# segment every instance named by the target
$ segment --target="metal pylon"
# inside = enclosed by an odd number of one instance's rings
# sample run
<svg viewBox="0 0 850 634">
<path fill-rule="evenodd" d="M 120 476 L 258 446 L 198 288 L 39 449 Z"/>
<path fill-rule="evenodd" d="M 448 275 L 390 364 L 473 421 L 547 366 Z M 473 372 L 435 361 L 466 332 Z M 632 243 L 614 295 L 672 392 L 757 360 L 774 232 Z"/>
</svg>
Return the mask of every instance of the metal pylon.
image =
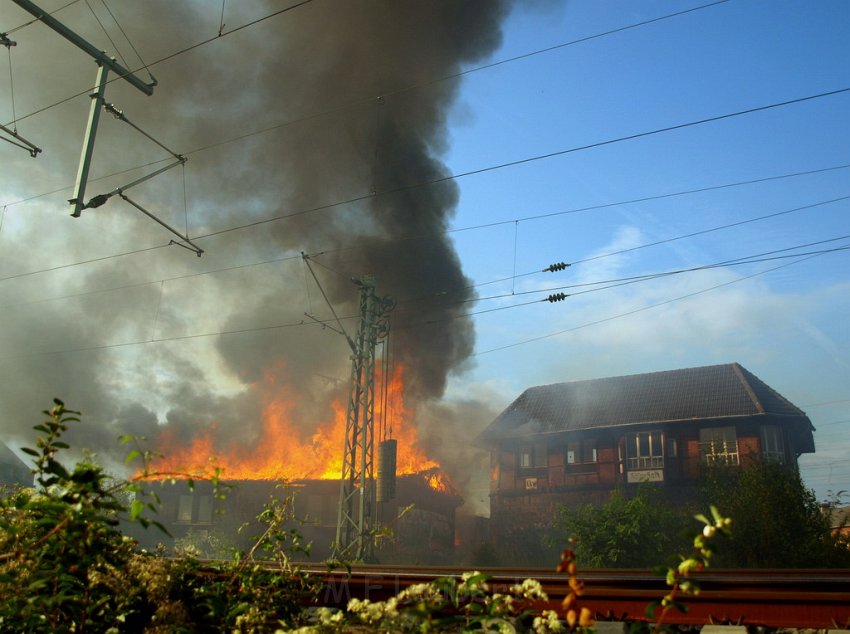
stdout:
<svg viewBox="0 0 850 634">
<path fill-rule="evenodd" d="M 386 322 L 381 318 L 391 307 L 391 300 L 376 297 L 374 276 L 369 275 L 355 281 L 360 287 L 360 303 L 358 331 L 352 345 L 352 371 L 348 404 L 335 544 L 333 558 L 345 561 L 365 561 L 372 557 L 372 531 L 376 525 L 374 462 L 375 351 L 378 340 L 386 335 Z"/>
</svg>

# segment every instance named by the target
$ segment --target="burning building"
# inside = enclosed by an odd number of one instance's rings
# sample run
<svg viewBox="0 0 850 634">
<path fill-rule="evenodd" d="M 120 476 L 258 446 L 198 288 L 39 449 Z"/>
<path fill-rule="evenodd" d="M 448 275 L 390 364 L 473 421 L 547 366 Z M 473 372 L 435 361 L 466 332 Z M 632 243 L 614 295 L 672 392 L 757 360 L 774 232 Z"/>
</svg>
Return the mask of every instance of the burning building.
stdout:
<svg viewBox="0 0 850 634">
<path fill-rule="evenodd" d="M 179 544 L 191 544 L 208 556 L 224 555 L 218 546 L 249 547 L 251 530 L 239 535 L 240 525 L 257 525 L 256 518 L 270 502 L 286 505 L 291 527 L 296 528 L 311 545 L 310 558 L 324 561 L 332 556 L 371 557 L 372 553 L 339 553 L 332 550 L 344 537 L 346 515 L 353 511 L 342 502 L 347 490 L 342 468 L 355 404 L 349 403 L 347 411 L 339 401 L 332 405 L 333 416 L 306 438 L 299 438 L 285 395 L 268 404 L 263 416 L 263 437 L 247 446 L 235 443 L 216 454 L 211 432 L 208 436 L 198 435 L 185 447 L 176 446 L 166 431 L 160 439 L 161 450 L 170 452 L 149 466 L 155 477 L 176 478 L 176 484 L 156 490 L 162 504 L 160 520 Z M 379 548 L 381 557 L 401 561 L 450 562 L 455 538 L 455 511 L 464 501 L 436 462 L 426 457 L 417 441 L 416 428 L 407 423 L 411 412 L 404 407 L 402 366 L 397 366 L 380 390 L 387 397 L 376 402 L 378 442 L 377 467 L 361 482 L 350 483 L 358 497 L 366 498 L 367 529 L 389 528 L 386 544 Z M 162 536 L 134 535 L 147 545 Z M 210 480 L 221 480 L 222 488 L 217 490 Z M 190 486 L 189 477 L 203 480 Z M 361 392 L 361 385 L 355 384 L 352 391 Z M 373 419 L 368 437 L 375 433 Z M 360 415 L 373 415 L 364 408 Z M 392 417 L 386 409 L 392 403 Z"/>
<path fill-rule="evenodd" d="M 735 467 L 753 459 L 772 459 L 795 468 L 800 454 L 814 452 L 813 425 L 805 413 L 738 363 L 555 384 L 529 388 L 501 413 L 479 437 L 479 443 L 491 449 L 491 531 L 498 547 L 534 541 L 550 528 L 558 505 L 603 504 L 618 486 L 627 490 L 643 482 L 654 482 L 673 498 L 686 499 L 700 480 L 702 465 L 717 464 Z"/>
<path fill-rule="evenodd" d="M 152 548 L 158 542 L 174 547 L 194 549 L 201 557 L 229 557 L 231 548 L 248 550 L 266 527 L 257 517 L 266 508 L 275 505 L 289 518 L 282 527 L 298 531 L 301 546 L 309 545 L 308 553 L 292 548 L 293 560 L 326 561 L 334 556 L 333 545 L 337 533 L 340 481 L 332 479 L 304 479 L 287 482 L 264 480 L 243 480 L 220 482 L 216 488 L 210 481 L 195 482 L 191 487 L 183 480 L 154 486 L 161 503 L 158 519 L 171 534 L 170 538 L 152 529 L 142 532 L 135 528 L 128 528 L 144 547 Z M 455 511 L 464 501 L 438 467 L 397 477 L 395 497 L 391 500 L 378 502 L 375 511 L 379 526 L 385 529 L 376 531 L 374 558 L 384 563 L 450 563 L 454 561 L 455 528 Z"/>
</svg>

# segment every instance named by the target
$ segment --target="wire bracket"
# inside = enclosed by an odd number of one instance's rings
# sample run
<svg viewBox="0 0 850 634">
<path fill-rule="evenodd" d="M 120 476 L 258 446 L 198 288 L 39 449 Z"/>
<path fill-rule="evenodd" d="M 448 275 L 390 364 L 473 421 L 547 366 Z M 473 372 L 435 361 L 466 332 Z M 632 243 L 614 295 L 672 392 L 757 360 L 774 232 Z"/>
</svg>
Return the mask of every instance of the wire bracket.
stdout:
<svg viewBox="0 0 850 634">
<path fill-rule="evenodd" d="M 184 242 L 178 242 L 171 240 L 169 244 L 175 244 L 193 252 L 200 258 L 204 251 L 190 240 L 188 236 L 183 235 L 153 214 L 125 195 L 119 190 L 118 195 L 125 201 L 181 239 Z"/>
</svg>

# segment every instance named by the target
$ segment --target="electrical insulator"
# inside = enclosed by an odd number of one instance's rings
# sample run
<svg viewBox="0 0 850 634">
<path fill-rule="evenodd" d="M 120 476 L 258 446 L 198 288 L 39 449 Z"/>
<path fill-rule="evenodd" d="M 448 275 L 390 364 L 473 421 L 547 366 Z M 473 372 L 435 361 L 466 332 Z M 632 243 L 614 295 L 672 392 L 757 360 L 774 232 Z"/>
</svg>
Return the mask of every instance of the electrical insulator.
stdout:
<svg viewBox="0 0 850 634">
<path fill-rule="evenodd" d="M 547 301 L 552 302 L 552 303 L 561 301 L 565 299 L 568 295 L 562 292 L 563 293 L 552 294 L 548 296 Z"/>
<path fill-rule="evenodd" d="M 570 266 L 570 264 L 562 262 L 552 264 L 543 271 L 546 272 L 551 272 L 560 271 L 565 269 Z"/>
</svg>

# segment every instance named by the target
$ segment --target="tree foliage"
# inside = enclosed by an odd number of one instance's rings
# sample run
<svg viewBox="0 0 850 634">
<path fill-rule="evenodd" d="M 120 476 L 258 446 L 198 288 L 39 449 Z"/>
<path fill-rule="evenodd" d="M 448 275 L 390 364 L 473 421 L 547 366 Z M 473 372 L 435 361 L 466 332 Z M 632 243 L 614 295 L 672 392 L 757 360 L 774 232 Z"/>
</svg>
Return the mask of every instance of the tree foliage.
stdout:
<svg viewBox="0 0 850 634">
<path fill-rule="evenodd" d="M 713 467 L 705 470 L 702 496 L 704 500 L 722 500 L 725 512 L 735 519 L 735 535 L 718 559 L 718 564 L 727 567 L 756 568 L 801 568 L 850 567 L 850 550 L 830 532 L 829 518 L 823 511 L 812 490 L 806 488 L 798 470 L 773 461 L 752 460 L 739 467 Z"/>
<path fill-rule="evenodd" d="M 597 508 L 589 504 L 573 507 L 561 506 L 555 521 L 555 539 L 563 541 L 564 535 L 576 538 L 575 550 L 578 558 L 586 568 L 622 568 L 651 567 L 664 560 L 669 553 L 681 550 L 688 543 L 682 532 L 691 524 L 692 514 L 673 505 L 656 485 L 646 483 L 640 485 L 632 493 L 617 488 L 603 507 Z"/>
</svg>

